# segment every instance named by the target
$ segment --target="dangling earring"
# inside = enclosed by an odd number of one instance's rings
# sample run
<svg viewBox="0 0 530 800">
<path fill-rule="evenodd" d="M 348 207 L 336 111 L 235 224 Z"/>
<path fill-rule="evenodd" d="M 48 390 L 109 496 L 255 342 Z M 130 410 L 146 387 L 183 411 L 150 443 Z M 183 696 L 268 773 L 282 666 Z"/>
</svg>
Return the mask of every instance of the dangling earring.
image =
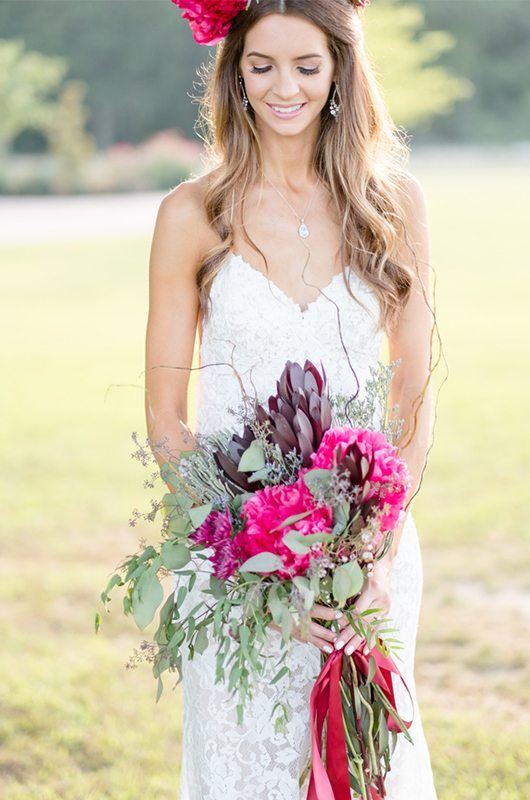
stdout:
<svg viewBox="0 0 530 800">
<path fill-rule="evenodd" d="M 338 99 L 337 86 L 335 82 L 333 94 L 329 101 L 329 109 L 330 113 L 338 122 L 337 117 L 340 111 L 340 106 L 337 101 Z"/>
<path fill-rule="evenodd" d="M 243 80 L 241 75 L 238 76 L 238 77 L 243 97 L 242 101 L 242 105 L 245 112 L 248 110 L 249 101 L 245 91 Z"/>
</svg>

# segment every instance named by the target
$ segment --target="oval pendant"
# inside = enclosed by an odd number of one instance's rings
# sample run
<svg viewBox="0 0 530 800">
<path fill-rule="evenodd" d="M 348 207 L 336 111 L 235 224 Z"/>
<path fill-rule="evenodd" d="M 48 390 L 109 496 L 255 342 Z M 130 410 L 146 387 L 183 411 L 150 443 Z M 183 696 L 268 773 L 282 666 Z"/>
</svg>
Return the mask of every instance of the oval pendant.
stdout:
<svg viewBox="0 0 530 800">
<path fill-rule="evenodd" d="M 309 230 L 304 221 L 302 221 L 299 227 L 298 231 L 301 238 L 307 238 L 309 235 Z"/>
</svg>

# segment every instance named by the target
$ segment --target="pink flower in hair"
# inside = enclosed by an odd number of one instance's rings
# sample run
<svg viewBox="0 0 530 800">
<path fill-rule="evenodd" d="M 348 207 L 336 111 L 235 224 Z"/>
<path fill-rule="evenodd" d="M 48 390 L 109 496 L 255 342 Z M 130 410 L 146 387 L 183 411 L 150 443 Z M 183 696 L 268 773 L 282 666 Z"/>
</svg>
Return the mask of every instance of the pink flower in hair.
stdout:
<svg viewBox="0 0 530 800">
<path fill-rule="evenodd" d="M 214 45 L 220 42 L 226 35 L 235 16 L 248 5 L 247 0 L 170 0 L 183 10 L 182 17 L 188 21 L 195 41 L 202 45 Z"/>
</svg>

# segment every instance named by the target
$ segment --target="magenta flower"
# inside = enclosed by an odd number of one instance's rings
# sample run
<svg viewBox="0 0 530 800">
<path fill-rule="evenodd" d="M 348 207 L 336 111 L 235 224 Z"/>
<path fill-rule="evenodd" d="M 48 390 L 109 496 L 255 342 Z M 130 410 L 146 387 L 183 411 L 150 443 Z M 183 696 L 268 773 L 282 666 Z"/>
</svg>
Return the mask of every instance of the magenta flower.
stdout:
<svg viewBox="0 0 530 800">
<path fill-rule="evenodd" d="M 347 426 L 330 428 L 325 432 L 318 450 L 311 456 L 314 467 L 328 469 L 343 462 L 350 473 L 353 485 L 362 486 L 367 482 L 371 485 L 363 497 L 363 503 L 382 510 L 386 503 L 389 507 L 380 519 L 382 532 L 393 530 L 401 521 L 403 508 L 406 496 L 412 484 L 411 478 L 405 461 L 399 457 L 396 449 L 381 432 Z M 367 459 L 369 466 L 368 473 L 363 476 L 359 467 L 362 457 Z"/>
<path fill-rule="evenodd" d="M 247 0 L 170 0 L 183 10 L 182 17 L 188 21 L 195 41 L 202 45 L 214 45 L 221 41 L 227 34 L 233 19 L 238 12 L 246 8 Z"/>
<path fill-rule="evenodd" d="M 287 578 L 306 573 L 312 555 L 295 554 L 283 541 L 285 534 L 292 530 L 300 531 L 304 535 L 316 532 L 331 532 L 333 521 L 332 507 L 326 506 L 316 506 L 312 495 L 302 479 L 305 469 L 300 471 L 298 479 L 292 484 L 286 485 L 267 486 L 257 492 L 243 504 L 242 513 L 247 517 L 244 529 L 235 536 L 241 562 L 263 551 L 276 553 L 283 561 L 284 569 L 276 571 L 279 577 Z M 310 510 L 311 513 L 299 520 L 275 530 L 286 518 Z"/>
<path fill-rule="evenodd" d="M 223 512 L 215 510 L 211 512 L 202 524 L 193 532 L 189 535 L 190 539 L 207 547 L 211 547 L 214 551 L 210 559 L 214 566 L 214 575 L 224 581 L 233 575 L 236 570 L 238 562 L 236 550 L 232 536 L 232 522 L 229 509 L 225 508 Z"/>
</svg>

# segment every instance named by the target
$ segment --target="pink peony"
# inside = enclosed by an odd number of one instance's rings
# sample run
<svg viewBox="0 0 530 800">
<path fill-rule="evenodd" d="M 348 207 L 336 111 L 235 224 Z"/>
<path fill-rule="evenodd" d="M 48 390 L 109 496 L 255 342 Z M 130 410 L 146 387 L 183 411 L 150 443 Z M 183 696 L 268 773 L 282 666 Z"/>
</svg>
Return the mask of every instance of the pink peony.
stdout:
<svg viewBox="0 0 530 800">
<path fill-rule="evenodd" d="M 340 461 L 355 443 L 360 451 L 372 464 L 372 473 L 369 478 L 370 484 L 385 483 L 384 487 L 376 487 L 365 496 L 364 501 L 377 497 L 378 507 L 382 509 L 386 502 L 391 508 L 381 518 L 381 532 L 393 530 L 403 520 L 402 510 L 407 493 L 412 484 L 409 472 L 405 461 L 399 457 L 396 449 L 381 432 L 347 426 L 330 428 L 324 434 L 318 450 L 310 456 L 314 467 L 328 469 L 332 467 L 335 450 Z"/>
<path fill-rule="evenodd" d="M 214 45 L 220 42 L 227 34 L 234 16 L 247 7 L 247 0 L 170 0 L 183 10 L 182 17 L 188 21 L 195 41 L 202 45 Z"/>
<path fill-rule="evenodd" d="M 190 539 L 207 547 L 213 548 L 214 552 L 210 559 L 214 566 L 213 574 L 221 580 L 227 580 L 236 571 L 237 563 L 236 550 L 232 536 L 232 522 L 229 509 L 225 508 L 223 512 L 215 510 L 211 512 L 202 524 L 193 532 L 189 535 Z"/>
<path fill-rule="evenodd" d="M 295 530 L 308 534 L 320 531 L 331 533 L 333 522 L 332 508 L 328 506 L 316 506 L 313 496 L 303 481 L 302 476 L 308 469 L 302 469 L 295 483 L 287 485 L 267 486 L 257 492 L 244 503 L 242 511 L 246 517 L 245 528 L 235 536 L 239 555 L 241 562 L 263 551 L 277 553 L 282 559 L 285 569 L 276 571 L 279 577 L 288 578 L 305 573 L 309 565 L 311 555 L 297 555 L 283 542 L 283 538 L 288 531 Z M 291 516 L 311 509 L 312 513 L 301 519 L 277 530 L 272 530 Z"/>
</svg>

